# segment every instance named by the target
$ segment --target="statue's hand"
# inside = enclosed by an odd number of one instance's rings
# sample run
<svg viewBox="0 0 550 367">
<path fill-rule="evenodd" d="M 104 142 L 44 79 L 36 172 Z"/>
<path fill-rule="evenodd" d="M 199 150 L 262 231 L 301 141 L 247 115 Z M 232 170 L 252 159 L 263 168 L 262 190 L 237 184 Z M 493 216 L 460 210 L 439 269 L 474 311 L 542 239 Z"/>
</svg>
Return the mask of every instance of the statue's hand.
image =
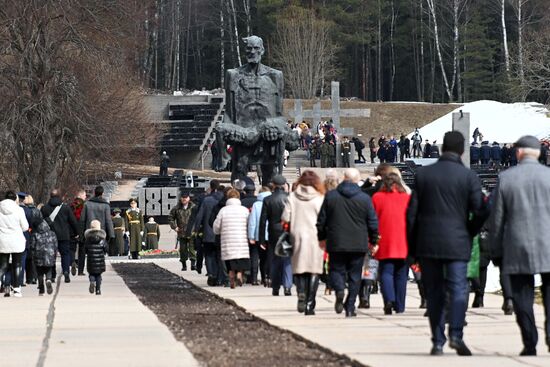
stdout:
<svg viewBox="0 0 550 367">
<path fill-rule="evenodd" d="M 265 129 L 263 133 L 263 137 L 265 141 L 270 141 L 270 142 L 278 140 L 279 136 L 278 132 L 277 130 L 272 128 L 267 128 L 269 129 Z"/>
</svg>

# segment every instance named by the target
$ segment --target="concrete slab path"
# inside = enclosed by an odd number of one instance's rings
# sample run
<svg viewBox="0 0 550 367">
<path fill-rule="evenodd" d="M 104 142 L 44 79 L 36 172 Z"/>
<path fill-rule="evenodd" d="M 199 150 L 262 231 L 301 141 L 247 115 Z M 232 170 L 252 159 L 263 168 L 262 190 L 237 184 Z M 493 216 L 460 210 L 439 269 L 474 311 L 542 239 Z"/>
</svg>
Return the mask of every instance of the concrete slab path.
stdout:
<svg viewBox="0 0 550 367">
<path fill-rule="evenodd" d="M 175 259 L 161 259 L 153 261 L 158 265 L 192 282 L 198 286 L 234 302 L 248 311 L 274 325 L 291 331 L 338 353 L 344 354 L 366 365 L 374 367 L 401 366 L 413 367 L 466 366 L 550 366 L 550 355 L 544 342 L 544 332 L 542 327 L 544 320 L 542 307 L 535 305 L 536 317 L 540 335 L 538 357 L 518 357 L 522 347 L 520 334 L 514 316 L 505 316 L 501 310 L 502 297 L 487 293 L 485 300 L 485 309 L 469 309 L 467 316 L 468 325 L 465 329 L 465 340 L 474 353 L 474 357 L 458 357 L 453 350 L 445 346 L 445 355 L 441 357 L 432 357 L 428 355 L 431 346 L 430 335 L 427 318 L 423 317 L 424 310 L 419 309 L 419 299 L 415 284 L 409 284 L 407 299 L 407 309 L 404 314 L 388 316 L 383 315 L 383 303 L 380 295 L 372 295 L 372 308 L 368 310 L 358 310 L 358 318 L 345 319 L 343 315 L 336 315 L 333 308 L 334 296 L 323 296 L 324 286 L 320 286 L 317 303 L 316 316 L 306 317 L 296 311 L 296 296 L 288 297 L 273 297 L 270 290 L 263 287 L 246 285 L 241 288 L 234 289 L 206 286 L 206 275 L 200 275 L 193 271 L 182 272 L 180 263 Z"/>
<path fill-rule="evenodd" d="M 88 291 L 88 277 L 73 277 L 70 284 L 61 283 L 58 291 L 54 286 L 54 295 L 39 296 L 36 287 L 31 285 L 23 288 L 23 298 L 0 298 L 0 366 L 7 367 L 76 365 L 80 367 L 89 366 L 145 366 L 200 366 L 183 343 L 177 341 L 168 329 L 126 286 L 108 263 L 107 270 L 103 275 L 102 296 L 91 295 Z"/>
</svg>

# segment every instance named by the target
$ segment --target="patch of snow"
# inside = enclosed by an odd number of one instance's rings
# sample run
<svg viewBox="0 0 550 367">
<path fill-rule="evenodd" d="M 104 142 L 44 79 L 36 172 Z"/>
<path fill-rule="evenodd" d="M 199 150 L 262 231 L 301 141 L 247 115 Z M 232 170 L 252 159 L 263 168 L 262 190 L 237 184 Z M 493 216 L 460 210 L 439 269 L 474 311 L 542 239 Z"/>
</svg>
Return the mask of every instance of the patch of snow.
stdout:
<svg viewBox="0 0 550 367">
<path fill-rule="evenodd" d="M 471 142 L 473 130 L 477 127 L 483 136 L 483 140 L 491 142 L 496 141 L 500 143 L 513 143 L 520 137 L 524 135 L 533 135 L 540 139 L 550 137 L 550 113 L 542 104 L 532 102 L 522 103 L 504 103 L 493 101 L 483 100 L 465 104 L 446 115 L 419 129 L 423 140 L 427 139 L 431 142 L 435 140 L 442 144 L 444 134 L 452 129 L 452 114 L 462 111 L 470 113 L 470 136 L 466 138 Z M 410 137 L 414 134 L 411 132 Z"/>
</svg>

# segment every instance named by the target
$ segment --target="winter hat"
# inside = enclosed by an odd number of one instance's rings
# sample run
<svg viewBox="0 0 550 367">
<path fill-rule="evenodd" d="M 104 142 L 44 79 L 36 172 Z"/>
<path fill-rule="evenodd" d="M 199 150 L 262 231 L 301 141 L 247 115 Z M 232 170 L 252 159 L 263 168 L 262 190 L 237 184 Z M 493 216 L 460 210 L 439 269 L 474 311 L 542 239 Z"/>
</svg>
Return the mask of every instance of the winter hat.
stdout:
<svg viewBox="0 0 550 367">
<path fill-rule="evenodd" d="M 445 133 L 443 141 L 442 152 L 452 152 L 461 155 L 464 153 L 464 144 L 465 140 L 463 135 L 457 131 L 452 131 Z"/>
<path fill-rule="evenodd" d="M 530 135 L 528 135 L 521 137 L 515 144 L 516 148 L 521 148 L 540 149 L 541 142 L 535 137 Z"/>
<path fill-rule="evenodd" d="M 272 182 L 274 185 L 281 186 L 286 184 L 287 182 L 285 177 L 281 175 L 277 175 L 273 177 Z"/>
<path fill-rule="evenodd" d="M 101 229 L 101 223 L 97 220 L 92 220 L 90 223 L 90 229 L 98 230 Z"/>
</svg>

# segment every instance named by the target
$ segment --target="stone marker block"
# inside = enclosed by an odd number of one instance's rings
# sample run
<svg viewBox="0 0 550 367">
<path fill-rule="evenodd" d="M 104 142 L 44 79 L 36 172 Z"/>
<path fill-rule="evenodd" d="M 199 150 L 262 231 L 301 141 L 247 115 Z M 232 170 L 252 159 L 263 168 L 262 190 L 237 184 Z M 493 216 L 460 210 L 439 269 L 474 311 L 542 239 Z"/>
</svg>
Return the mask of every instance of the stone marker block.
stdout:
<svg viewBox="0 0 550 367">
<path fill-rule="evenodd" d="M 453 113 L 452 118 L 452 130 L 461 132 L 465 138 L 465 142 L 464 153 L 462 156 L 462 160 L 465 166 L 469 168 L 470 166 L 470 114 L 468 113 L 458 112 L 460 113 Z"/>
</svg>

